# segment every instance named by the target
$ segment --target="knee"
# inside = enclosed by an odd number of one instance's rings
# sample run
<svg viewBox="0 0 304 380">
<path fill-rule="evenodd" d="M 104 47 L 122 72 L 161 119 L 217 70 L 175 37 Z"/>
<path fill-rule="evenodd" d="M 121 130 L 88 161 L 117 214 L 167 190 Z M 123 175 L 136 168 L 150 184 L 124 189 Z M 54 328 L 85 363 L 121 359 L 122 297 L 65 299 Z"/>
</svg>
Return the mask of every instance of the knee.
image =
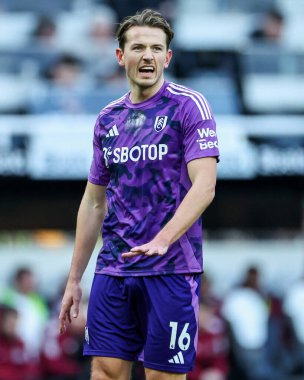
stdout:
<svg viewBox="0 0 304 380">
<path fill-rule="evenodd" d="M 90 380 L 108 380 L 108 379 L 105 374 L 104 375 L 101 371 L 94 369 L 92 369 L 91 372 Z"/>
<path fill-rule="evenodd" d="M 114 371 L 106 364 L 108 363 L 99 363 L 99 361 L 93 359 L 91 369 L 91 375 L 90 380 L 116 380 L 116 374 L 112 372 Z"/>
<path fill-rule="evenodd" d="M 100 357 L 93 357 L 92 361 L 91 370 L 91 375 L 90 380 L 128 380 L 130 377 L 131 362 L 128 362 L 120 359 Z"/>
<path fill-rule="evenodd" d="M 116 380 L 116 377 L 110 372 L 108 372 L 103 369 L 92 368 L 91 373 L 91 375 L 90 380 Z"/>
</svg>

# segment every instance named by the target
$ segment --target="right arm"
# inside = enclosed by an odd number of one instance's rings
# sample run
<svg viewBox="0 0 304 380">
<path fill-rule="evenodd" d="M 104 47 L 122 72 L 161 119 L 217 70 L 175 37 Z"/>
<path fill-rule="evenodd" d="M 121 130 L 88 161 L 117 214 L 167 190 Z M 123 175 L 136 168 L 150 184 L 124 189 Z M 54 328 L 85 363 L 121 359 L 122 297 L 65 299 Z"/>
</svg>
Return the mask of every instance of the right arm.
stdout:
<svg viewBox="0 0 304 380">
<path fill-rule="evenodd" d="M 71 309 L 73 305 L 73 317 L 76 318 L 79 312 L 79 306 L 82 294 L 80 283 L 84 272 L 87 266 L 97 241 L 106 212 L 106 187 L 92 184 L 88 181 L 78 212 L 76 232 L 75 246 L 65 292 L 62 300 L 61 309 L 59 317 L 59 325 L 61 334 L 65 331 L 67 322 L 71 322 Z"/>
</svg>

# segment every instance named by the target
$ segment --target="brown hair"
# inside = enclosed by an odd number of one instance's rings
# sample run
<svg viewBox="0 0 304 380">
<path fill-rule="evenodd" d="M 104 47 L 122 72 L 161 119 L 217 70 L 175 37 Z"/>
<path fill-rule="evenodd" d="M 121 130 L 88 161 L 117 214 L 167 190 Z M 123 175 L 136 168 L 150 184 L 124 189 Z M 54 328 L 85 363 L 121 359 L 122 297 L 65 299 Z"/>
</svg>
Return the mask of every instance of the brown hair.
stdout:
<svg viewBox="0 0 304 380">
<path fill-rule="evenodd" d="M 169 47 L 170 43 L 174 36 L 174 32 L 169 24 L 166 20 L 160 13 L 150 9 L 146 9 L 135 14 L 135 15 L 124 18 L 120 24 L 117 30 L 116 35 L 120 48 L 123 49 L 126 41 L 126 33 L 131 27 L 136 26 L 147 26 L 161 29 L 165 32 L 166 36 L 167 50 Z"/>
</svg>

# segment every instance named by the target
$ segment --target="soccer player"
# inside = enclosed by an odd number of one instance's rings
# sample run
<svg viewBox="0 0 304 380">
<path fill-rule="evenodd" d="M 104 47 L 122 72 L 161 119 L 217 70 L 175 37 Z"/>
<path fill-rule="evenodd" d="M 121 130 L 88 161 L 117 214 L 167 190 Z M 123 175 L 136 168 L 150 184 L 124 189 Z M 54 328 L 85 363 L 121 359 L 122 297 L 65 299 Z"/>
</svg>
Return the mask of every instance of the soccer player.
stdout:
<svg viewBox="0 0 304 380">
<path fill-rule="evenodd" d="M 157 11 L 145 10 L 123 20 L 117 31 L 119 46 L 116 51 L 118 63 L 124 67 L 130 84 L 130 92 L 106 106 L 98 116 L 94 132 L 94 154 L 87 185 L 78 213 L 75 246 L 70 271 L 59 318 L 61 332 L 65 329 L 66 323 L 77 317 L 81 295 L 81 278 L 89 260 L 102 227 L 103 245 L 98 256 L 90 297 L 84 347 L 84 354 L 92 356 L 92 380 L 105 379 L 125 380 L 129 379 L 132 362 L 139 360 L 143 361 L 147 380 L 186 379 L 186 373 L 193 368 L 198 330 L 198 309 L 200 281 L 202 270 L 202 226 L 201 215 L 213 199 L 215 191 L 217 159 L 219 155 L 215 123 L 210 107 L 203 95 L 185 87 L 164 80 L 164 71 L 169 65 L 172 53 L 169 47 L 174 34 L 167 21 Z"/>
</svg>

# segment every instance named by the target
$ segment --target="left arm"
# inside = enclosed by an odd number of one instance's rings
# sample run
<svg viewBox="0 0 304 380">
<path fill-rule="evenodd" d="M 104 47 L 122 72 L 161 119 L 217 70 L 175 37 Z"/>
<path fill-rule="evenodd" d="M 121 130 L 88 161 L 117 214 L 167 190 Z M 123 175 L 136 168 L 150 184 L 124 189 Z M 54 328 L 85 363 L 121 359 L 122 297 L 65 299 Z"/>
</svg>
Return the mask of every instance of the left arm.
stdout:
<svg viewBox="0 0 304 380">
<path fill-rule="evenodd" d="M 150 242 L 133 248 L 129 252 L 121 254 L 124 258 L 128 258 L 142 254 L 147 255 L 164 255 L 167 251 L 170 245 L 180 238 L 192 225 L 206 209 L 212 201 L 215 195 L 215 191 L 217 167 L 216 157 L 207 157 L 193 160 L 189 162 L 187 166 L 188 172 L 192 185 L 187 194 L 177 209 L 173 217 L 159 232 Z"/>
</svg>

